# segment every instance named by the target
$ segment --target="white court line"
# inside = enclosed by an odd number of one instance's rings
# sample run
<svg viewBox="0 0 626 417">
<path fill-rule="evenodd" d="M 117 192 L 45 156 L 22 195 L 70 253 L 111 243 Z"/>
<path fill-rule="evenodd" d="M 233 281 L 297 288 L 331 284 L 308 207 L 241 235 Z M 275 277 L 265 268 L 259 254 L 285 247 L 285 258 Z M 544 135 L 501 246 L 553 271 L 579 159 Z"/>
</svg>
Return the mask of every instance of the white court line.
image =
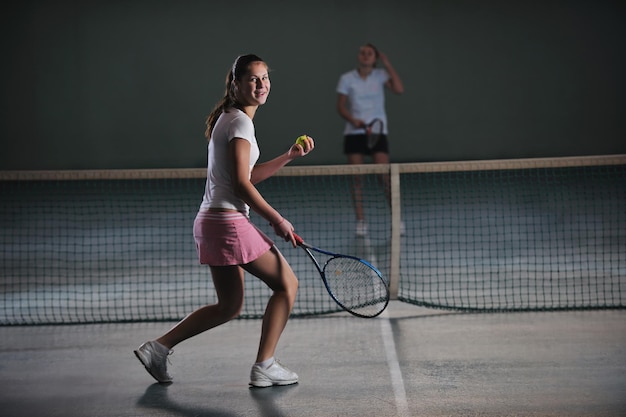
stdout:
<svg viewBox="0 0 626 417">
<path fill-rule="evenodd" d="M 380 315 L 381 331 L 389 370 L 398 414 L 398 417 L 410 417 L 403 379 L 398 360 L 393 334 L 387 309 Z"/>
</svg>

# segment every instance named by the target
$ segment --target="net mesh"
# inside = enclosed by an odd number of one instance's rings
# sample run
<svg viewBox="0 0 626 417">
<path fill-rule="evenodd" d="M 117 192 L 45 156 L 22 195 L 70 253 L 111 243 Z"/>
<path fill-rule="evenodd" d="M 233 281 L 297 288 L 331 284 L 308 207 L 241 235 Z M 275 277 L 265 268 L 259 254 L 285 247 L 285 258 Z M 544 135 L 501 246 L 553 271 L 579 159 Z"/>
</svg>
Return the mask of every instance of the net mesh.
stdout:
<svg viewBox="0 0 626 417">
<path fill-rule="evenodd" d="M 406 302 L 431 307 L 483 311 L 625 308 L 626 301 L 626 155 L 530 160 L 285 168 L 257 186 L 266 199 L 294 224 L 299 235 L 317 247 L 366 259 L 378 268 L 391 283 L 392 297 Z M 193 221 L 203 193 L 205 170 L 166 170 L 27 172 L 0 172 L 0 293 L 0 325 L 178 320 L 197 307 L 216 301 L 208 267 L 198 264 L 192 233 Z M 293 315 L 302 316 L 340 311 L 330 298 L 306 253 L 277 238 L 276 243 L 297 273 L 300 284 Z M 246 295 L 242 318 L 261 317 L 270 292 L 259 280 L 246 275 Z M 353 186 L 358 179 L 368 228 L 366 236 L 355 236 Z M 268 224 L 252 212 L 251 219 L 270 236 L 275 236 Z"/>
<path fill-rule="evenodd" d="M 399 299 L 427 306 L 482 310 L 538 310 L 580 308 L 623 307 L 625 298 L 622 291 L 626 282 L 626 185 L 625 166 L 607 166 L 496 170 L 410 174 L 402 178 L 403 203 L 413 206 L 407 210 L 411 215 L 404 218 L 411 233 L 402 241 L 406 249 L 402 253 Z"/>
</svg>

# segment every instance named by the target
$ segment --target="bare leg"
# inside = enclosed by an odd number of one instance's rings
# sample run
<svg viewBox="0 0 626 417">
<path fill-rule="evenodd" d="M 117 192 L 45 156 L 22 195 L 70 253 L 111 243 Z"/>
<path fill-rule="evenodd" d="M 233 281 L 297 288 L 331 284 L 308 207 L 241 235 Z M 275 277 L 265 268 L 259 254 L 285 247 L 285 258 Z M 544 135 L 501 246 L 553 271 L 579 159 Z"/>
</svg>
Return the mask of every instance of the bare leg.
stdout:
<svg viewBox="0 0 626 417">
<path fill-rule="evenodd" d="M 362 188 L 361 179 L 359 175 L 355 175 L 353 179 L 352 190 L 352 197 L 357 221 L 363 221 L 365 217 L 364 214 L 362 202 Z M 364 164 L 364 156 L 361 154 L 348 154 L 348 164 Z"/>
<path fill-rule="evenodd" d="M 196 310 L 184 318 L 175 326 L 165 334 L 156 340 L 157 341 L 170 349 L 177 344 L 187 339 L 224 323 L 238 316 L 239 315 L 243 304 L 244 284 L 244 271 L 238 266 L 228 266 L 224 267 L 211 267 L 212 276 L 218 299 L 217 304 L 204 306 Z"/>
<path fill-rule="evenodd" d="M 390 178 L 388 174 L 383 174 L 380 179 L 384 188 L 386 198 L 389 205 L 391 205 L 391 191 Z M 390 160 L 388 154 L 383 152 L 378 152 L 373 154 L 373 162 L 376 164 L 388 164 Z"/>
<path fill-rule="evenodd" d="M 266 283 L 273 293 L 269 300 L 263 317 L 261 337 L 256 361 L 260 362 L 270 358 L 274 355 L 279 339 L 285 327 L 294 304 L 297 293 L 298 281 L 290 266 L 276 247 L 272 247 L 270 250 L 254 261 L 242 267 Z"/>
</svg>

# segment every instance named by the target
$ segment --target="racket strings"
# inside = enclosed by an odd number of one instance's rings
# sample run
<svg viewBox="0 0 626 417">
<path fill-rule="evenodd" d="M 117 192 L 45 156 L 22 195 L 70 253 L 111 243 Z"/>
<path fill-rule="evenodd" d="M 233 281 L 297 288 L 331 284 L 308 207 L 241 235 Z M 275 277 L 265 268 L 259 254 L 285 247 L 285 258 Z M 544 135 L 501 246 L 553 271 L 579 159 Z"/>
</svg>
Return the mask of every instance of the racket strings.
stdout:
<svg viewBox="0 0 626 417">
<path fill-rule="evenodd" d="M 338 302 L 348 309 L 366 316 L 374 316 L 383 311 L 388 302 L 388 288 L 385 282 L 375 270 L 359 260 L 350 258 L 336 257 L 328 261 L 324 269 L 326 279 L 329 287 Z"/>
<path fill-rule="evenodd" d="M 371 134 L 374 135 L 381 135 L 383 131 L 383 125 L 382 121 L 377 121 L 373 123 L 370 129 L 371 129 Z"/>
<path fill-rule="evenodd" d="M 370 149 L 374 147 L 380 138 L 383 132 L 383 122 L 380 120 L 375 120 L 367 129 L 367 144 Z"/>
</svg>

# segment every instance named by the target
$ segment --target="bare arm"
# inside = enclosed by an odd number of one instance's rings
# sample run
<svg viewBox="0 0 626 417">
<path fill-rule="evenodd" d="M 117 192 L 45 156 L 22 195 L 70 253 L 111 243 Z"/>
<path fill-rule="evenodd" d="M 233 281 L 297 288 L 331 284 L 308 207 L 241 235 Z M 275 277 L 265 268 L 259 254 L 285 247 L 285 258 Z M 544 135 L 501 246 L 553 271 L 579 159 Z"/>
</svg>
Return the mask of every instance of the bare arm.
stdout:
<svg viewBox="0 0 626 417">
<path fill-rule="evenodd" d="M 277 223 L 281 221 L 282 217 L 262 196 L 258 191 L 249 178 L 250 141 L 236 138 L 229 142 L 229 156 L 232 169 L 231 177 L 235 194 L 265 219 L 271 223 Z"/>
<path fill-rule="evenodd" d="M 393 67 L 387 56 L 383 53 L 379 51 L 379 58 L 388 73 L 390 77 L 385 85 L 393 92 L 397 94 L 403 94 L 404 90 L 403 82 Z"/>
<path fill-rule="evenodd" d="M 256 184 L 270 177 L 274 174 L 281 168 L 290 162 L 299 157 L 305 156 L 307 154 L 314 148 L 314 140 L 308 136 L 304 146 L 293 144 L 288 151 L 271 160 L 254 166 L 251 173 L 251 180 L 252 184 Z"/>
<path fill-rule="evenodd" d="M 365 122 L 359 119 L 353 118 L 351 113 L 348 107 L 348 98 L 346 95 L 339 93 L 337 99 L 337 110 L 340 116 L 356 127 L 361 127 L 365 126 Z"/>
<path fill-rule="evenodd" d="M 245 202 L 254 211 L 269 222 L 280 236 L 291 242 L 295 248 L 296 244 L 293 234 L 293 226 L 283 218 L 281 214 L 270 205 L 263 197 L 254 185 L 253 178 L 259 181 L 267 178 L 287 163 L 299 156 L 303 156 L 313 148 L 313 140 L 308 138 L 304 148 L 300 145 L 294 145 L 284 154 L 270 161 L 255 166 L 249 176 L 250 141 L 236 138 L 229 142 L 229 161 L 232 168 L 231 177 L 235 194 Z"/>
</svg>

